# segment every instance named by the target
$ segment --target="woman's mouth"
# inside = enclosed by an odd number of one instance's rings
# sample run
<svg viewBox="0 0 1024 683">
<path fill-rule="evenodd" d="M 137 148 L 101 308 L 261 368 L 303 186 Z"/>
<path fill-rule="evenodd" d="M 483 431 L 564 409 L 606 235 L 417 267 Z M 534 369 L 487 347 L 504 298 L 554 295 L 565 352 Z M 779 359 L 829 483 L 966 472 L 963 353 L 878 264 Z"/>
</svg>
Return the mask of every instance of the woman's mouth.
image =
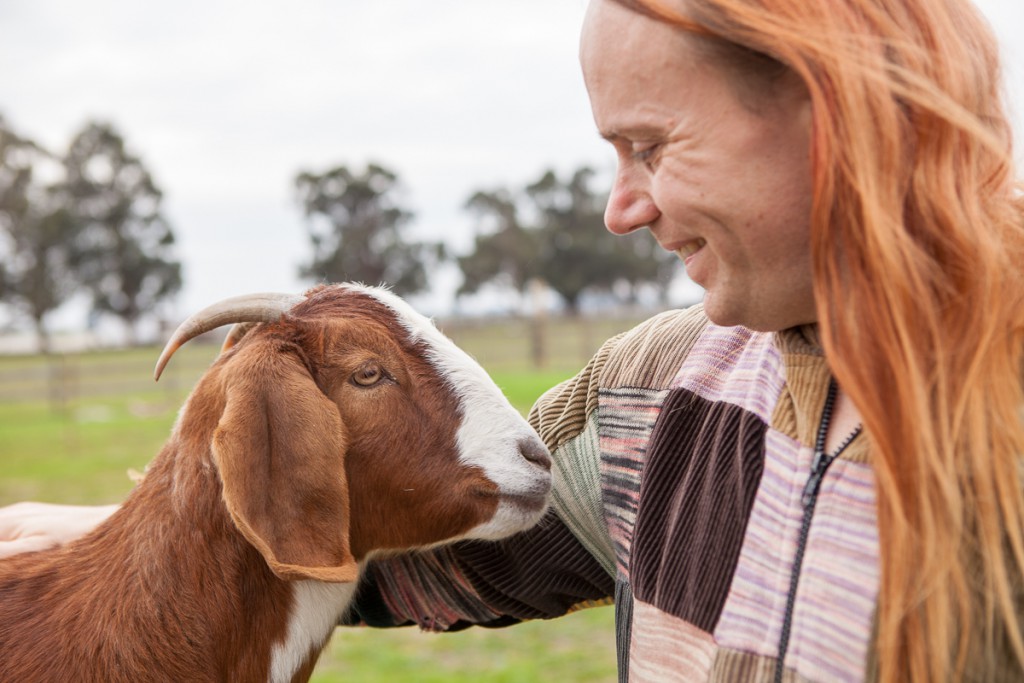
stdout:
<svg viewBox="0 0 1024 683">
<path fill-rule="evenodd" d="M 706 245 L 706 240 L 702 238 L 697 238 L 683 245 L 675 250 L 675 252 L 680 259 L 684 260 L 688 257 L 694 254 Z"/>
</svg>

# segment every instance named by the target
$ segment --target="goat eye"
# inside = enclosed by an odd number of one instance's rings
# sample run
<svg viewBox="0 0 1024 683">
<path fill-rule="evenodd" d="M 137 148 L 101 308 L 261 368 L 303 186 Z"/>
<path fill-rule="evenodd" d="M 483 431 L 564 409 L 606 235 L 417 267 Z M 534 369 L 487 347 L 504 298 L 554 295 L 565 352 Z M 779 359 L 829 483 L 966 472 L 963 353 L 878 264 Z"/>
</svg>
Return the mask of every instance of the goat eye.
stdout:
<svg viewBox="0 0 1024 683">
<path fill-rule="evenodd" d="M 352 381 L 356 384 L 363 386 L 371 386 L 378 383 L 386 376 L 382 367 L 376 363 L 368 363 L 356 371 L 352 376 Z"/>
</svg>

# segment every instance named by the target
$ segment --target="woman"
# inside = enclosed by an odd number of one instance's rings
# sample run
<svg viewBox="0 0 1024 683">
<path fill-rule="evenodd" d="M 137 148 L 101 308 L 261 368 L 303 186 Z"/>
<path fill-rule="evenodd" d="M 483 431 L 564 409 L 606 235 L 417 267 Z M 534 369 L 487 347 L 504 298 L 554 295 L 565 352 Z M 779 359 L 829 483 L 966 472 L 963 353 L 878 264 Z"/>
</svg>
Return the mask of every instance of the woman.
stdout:
<svg viewBox="0 0 1024 683">
<path fill-rule="evenodd" d="M 556 456 L 555 510 L 536 529 L 501 543 L 469 543 L 423 555 L 382 559 L 366 574 L 351 621 L 385 626 L 414 622 L 433 631 L 556 616 L 582 605 L 615 598 L 622 680 L 1020 680 L 1024 673 L 1021 615 L 1024 513 L 1019 465 L 1024 449 L 1024 206 L 1014 185 L 1009 127 L 1000 105 L 994 41 L 968 0 L 679 0 L 593 0 L 584 27 L 580 58 L 599 131 L 615 148 L 620 162 L 605 221 L 616 234 L 647 228 L 663 247 L 679 254 L 692 278 L 707 289 L 704 306 L 663 314 L 606 343 L 585 370 L 540 399 L 530 418 Z"/>
<path fill-rule="evenodd" d="M 854 0 L 820 3 L 726 0 L 667 3 L 622 0 L 631 11 L 676 29 L 678 41 L 691 47 L 691 86 L 659 98 L 652 117 L 651 93 L 678 78 L 686 66 L 648 61 L 635 74 L 631 103 L 588 85 L 600 128 L 604 111 L 641 127 L 639 134 L 613 137 L 623 162 L 607 215 L 610 229 L 624 232 L 646 223 L 663 246 L 682 250 L 691 277 L 708 288 L 704 307 L 711 321 L 771 331 L 816 320 L 829 367 L 863 423 L 876 492 L 881 571 L 875 644 L 883 680 L 945 680 L 951 673 L 978 676 L 978 664 L 1019 666 L 1024 657 L 1019 600 L 1024 559 L 1024 505 L 1018 471 L 1024 448 L 1021 381 L 1024 346 L 1024 240 L 1020 193 L 1014 194 L 1008 124 L 1000 105 L 994 40 L 970 4 L 948 0 Z M 740 152 L 777 169 L 747 172 L 719 164 L 727 145 L 715 146 L 712 163 L 703 149 L 721 120 L 685 121 L 705 63 L 762 122 L 786 106 L 795 79 L 809 103 L 810 165 L 804 193 L 799 176 L 783 187 L 786 172 L 798 168 L 804 148 L 793 143 L 793 154 L 747 147 Z M 766 186 L 795 216 L 771 204 L 758 216 L 765 243 L 747 239 L 750 254 L 742 252 L 743 234 L 718 218 L 759 211 L 757 190 Z M 594 51 L 621 50 L 613 70 L 627 64 L 626 48 L 609 33 Z M 803 109 L 789 107 L 793 122 L 802 121 Z M 781 225 L 767 230 L 764 217 L 774 217 Z M 774 123 L 779 139 L 785 139 L 785 126 Z"/>
</svg>

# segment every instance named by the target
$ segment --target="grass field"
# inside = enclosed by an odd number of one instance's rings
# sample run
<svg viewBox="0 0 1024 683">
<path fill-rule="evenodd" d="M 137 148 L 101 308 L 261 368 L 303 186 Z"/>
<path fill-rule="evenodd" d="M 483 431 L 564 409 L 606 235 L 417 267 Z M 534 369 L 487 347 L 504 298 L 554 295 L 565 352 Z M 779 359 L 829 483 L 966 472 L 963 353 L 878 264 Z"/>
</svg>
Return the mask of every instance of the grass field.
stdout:
<svg viewBox="0 0 1024 683">
<path fill-rule="evenodd" d="M 128 470 L 141 471 L 165 441 L 181 404 L 195 380 L 217 353 L 216 345 L 191 344 L 177 354 L 158 385 L 148 377 L 159 350 L 150 348 L 85 354 L 56 361 L 34 356 L 0 357 L 0 505 L 26 499 L 84 504 L 118 502 L 132 489 Z M 553 621 L 528 623 L 505 629 L 475 629 L 453 634 L 425 634 L 409 628 L 390 630 L 338 629 L 313 678 L 317 683 L 438 682 L 529 683 L 547 681 L 599 683 L 615 681 L 613 608 L 603 607 L 580 612 Z M 573 373 L 601 340 L 625 327 L 626 323 L 607 322 L 559 327 L 549 337 L 558 340 L 558 353 L 550 355 L 544 371 L 528 369 L 522 331 L 488 326 L 448 333 L 484 363 L 515 406 L 525 413 L 542 392 Z"/>
</svg>

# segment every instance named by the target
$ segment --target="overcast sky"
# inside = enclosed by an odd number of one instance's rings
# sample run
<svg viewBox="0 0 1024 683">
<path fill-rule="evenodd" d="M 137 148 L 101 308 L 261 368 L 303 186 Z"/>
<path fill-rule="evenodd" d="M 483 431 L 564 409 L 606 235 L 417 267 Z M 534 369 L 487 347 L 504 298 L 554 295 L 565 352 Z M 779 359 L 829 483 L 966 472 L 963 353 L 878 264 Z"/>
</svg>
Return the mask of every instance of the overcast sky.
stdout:
<svg viewBox="0 0 1024 683">
<path fill-rule="evenodd" d="M 0 113 L 20 132 L 61 153 L 74 133 L 90 118 L 113 122 L 165 192 L 164 209 L 177 234 L 186 283 L 177 308 L 185 314 L 220 298 L 250 291 L 299 291 L 306 286 L 295 275 L 309 248 L 302 217 L 293 195 L 292 180 L 299 170 L 322 171 L 337 163 L 360 166 L 373 159 L 398 172 L 407 189 L 406 203 L 416 214 L 415 237 L 447 240 L 457 252 L 470 245 L 471 217 L 460 208 L 472 190 L 523 185 L 551 166 L 565 174 L 583 164 L 610 170 L 612 153 L 595 133 L 577 63 L 578 33 L 587 0 L 430 0 L 246 0 L 185 0 L 173 3 L 118 0 L 2 0 L 0 16 Z M 1024 47 L 1011 41 L 1024 25 L 1024 4 L 1018 0 L 980 0 L 1003 43 L 1008 88 L 1020 121 L 1024 100 Z M 428 313 L 444 313 L 457 276 L 437 273 L 438 295 L 417 300 Z"/>
</svg>

